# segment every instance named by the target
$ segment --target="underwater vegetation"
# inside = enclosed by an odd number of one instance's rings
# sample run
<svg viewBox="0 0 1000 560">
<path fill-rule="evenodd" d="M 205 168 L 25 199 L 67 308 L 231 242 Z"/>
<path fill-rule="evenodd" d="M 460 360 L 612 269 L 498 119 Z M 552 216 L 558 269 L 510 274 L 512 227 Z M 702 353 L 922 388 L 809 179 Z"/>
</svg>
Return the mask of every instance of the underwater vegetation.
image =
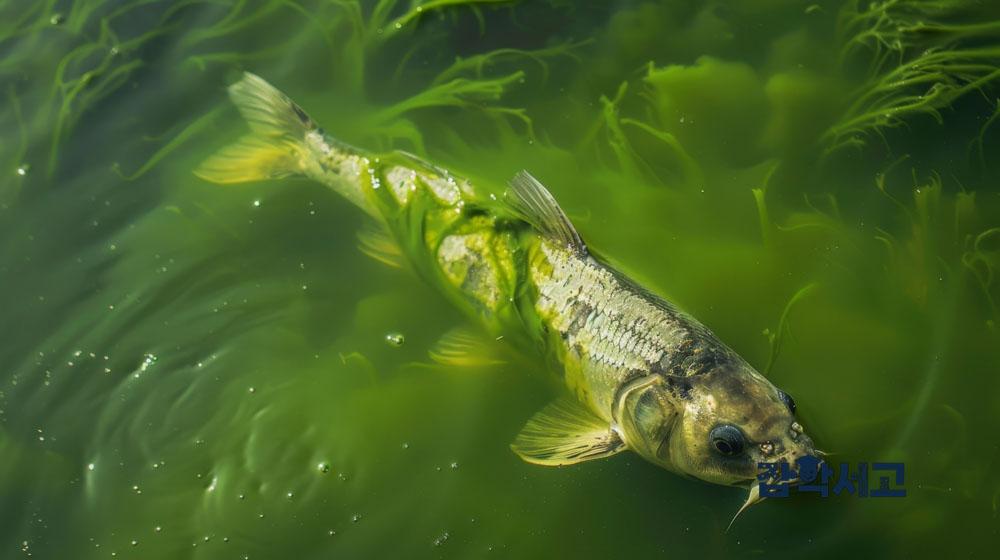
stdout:
<svg viewBox="0 0 1000 560">
<path fill-rule="evenodd" d="M 149 558 L 504 557 L 733 556 L 988 556 L 995 548 L 1000 521 L 1000 134 L 1000 6 L 993 2 L 916 0 L 870 2 L 718 1 L 608 2 L 449 0 L 0 0 L 0 549 L 0 557 Z M 807 430 L 839 461 L 904 461 L 908 496 L 897 500 L 799 497 L 760 504 L 723 533 L 743 494 L 674 477 L 625 456 L 552 471 L 522 464 L 506 447 L 523 422 L 554 395 L 544 365 L 530 356 L 445 368 L 427 357 L 436 340 L 464 321 L 432 289 L 367 257 L 355 234 L 364 223 L 346 203 L 305 180 L 219 188 L 191 174 L 197 163 L 244 132 L 223 91 L 247 69 L 285 90 L 337 138 L 373 151 L 405 149 L 485 184 L 499 185 L 526 168 L 548 185 L 596 252 L 692 313 L 795 398 Z"/>
</svg>

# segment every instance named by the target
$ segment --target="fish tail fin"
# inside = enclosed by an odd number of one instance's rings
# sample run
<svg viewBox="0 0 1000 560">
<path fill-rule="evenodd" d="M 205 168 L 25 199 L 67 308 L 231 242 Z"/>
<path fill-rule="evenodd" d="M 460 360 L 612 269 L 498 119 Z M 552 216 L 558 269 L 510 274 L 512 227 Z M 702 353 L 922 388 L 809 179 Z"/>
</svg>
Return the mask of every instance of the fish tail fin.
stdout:
<svg viewBox="0 0 1000 560">
<path fill-rule="evenodd" d="M 208 181 L 223 184 L 230 184 L 284 177 L 303 173 L 308 151 L 305 143 L 306 135 L 318 129 L 314 121 L 296 104 L 284 94 L 257 75 L 247 72 L 240 80 L 228 88 L 229 96 L 249 125 L 251 132 L 232 144 L 223 148 L 200 164 L 193 173 Z"/>
</svg>

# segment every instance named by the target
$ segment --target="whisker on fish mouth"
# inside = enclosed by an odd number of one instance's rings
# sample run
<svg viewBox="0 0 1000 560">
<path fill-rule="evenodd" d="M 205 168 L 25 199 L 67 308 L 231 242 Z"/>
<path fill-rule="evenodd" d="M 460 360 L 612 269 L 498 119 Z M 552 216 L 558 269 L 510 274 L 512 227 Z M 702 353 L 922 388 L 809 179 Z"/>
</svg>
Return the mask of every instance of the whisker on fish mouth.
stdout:
<svg viewBox="0 0 1000 560">
<path fill-rule="evenodd" d="M 751 506 L 766 499 L 760 496 L 760 485 L 755 482 L 750 486 L 747 499 L 733 517 L 726 529 L 726 533 L 728 533 L 739 516 Z M 773 479 L 767 482 L 770 484 L 774 482 Z"/>
<path fill-rule="evenodd" d="M 761 484 L 769 485 L 773 485 L 778 482 L 778 477 L 772 477 L 767 480 L 760 482 L 754 481 L 750 486 L 747 499 L 733 517 L 726 529 L 726 534 L 730 531 L 736 520 L 741 514 L 752 506 L 765 500 L 767 498 L 760 495 L 760 490 Z M 794 486 L 801 483 L 801 477 L 796 477 L 780 481 L 790 486 Z"/>
</svg>

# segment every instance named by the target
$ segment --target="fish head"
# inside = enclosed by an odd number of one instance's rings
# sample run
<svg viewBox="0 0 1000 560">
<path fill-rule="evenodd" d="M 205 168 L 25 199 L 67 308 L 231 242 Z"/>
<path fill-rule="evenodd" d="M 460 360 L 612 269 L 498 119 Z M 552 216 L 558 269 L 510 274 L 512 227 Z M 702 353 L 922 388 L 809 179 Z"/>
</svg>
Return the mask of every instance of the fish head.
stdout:
<svg viewBox="0 0 1000 560">
<path fill-rule="evenodd" d="M 794 401 L 746 363 L 726 365 L 700 374 L 667 380 L 661 387 L 677 412 L 659 452 L 658 461 L 675 471 L 715 484 L 748 486 L 756 481 L 760 463 L 775 463 L 786 461 L 793 466 L 800 457 L 817 455 L 812 441 L 796 418 Z"/>
</svg>

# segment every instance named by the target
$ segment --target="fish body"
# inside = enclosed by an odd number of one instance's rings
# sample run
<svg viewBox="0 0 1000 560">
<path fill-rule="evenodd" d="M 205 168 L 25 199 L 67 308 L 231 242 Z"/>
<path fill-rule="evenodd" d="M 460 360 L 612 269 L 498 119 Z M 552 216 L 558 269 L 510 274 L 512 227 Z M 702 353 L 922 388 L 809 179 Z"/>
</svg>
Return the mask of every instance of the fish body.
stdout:
<svg viewBox="0 0 1000 560">
<path fill-rule="evenodd" d="M 404 151 L 373 155 L 343 144 L 327 134 L 293 101 L 256 75 L 247 74 L 228 91 L 250 126 L 252 133 L 206 160 L 195 173 L 217 183 L 233 183 L 303 174 L 327 186 L 376 219 L 380 229 L 362 236 L 362 250 L 384 262 L 398 266 L 403 260 L 494 335 L 505 335 L 543 349 L 557 360 L 568 392 L 530 419 L 511 447 L 528 462 L 545 465 L 564 465 L 611 455 L 628 449 L 669 470 L 713 483 L 754 486 L 758 461 L 778 462 L 816 453 L 812 442 L 794 417 L 794 402 L 715 336 L 709 329 L 670 303 L 644 289 L 591 254 L 578 233 L 546 188 L 526 172 L 519 173 L 500 197 Z M 759 499 L 752 490 L 747 505 Z"/>
</svg>

